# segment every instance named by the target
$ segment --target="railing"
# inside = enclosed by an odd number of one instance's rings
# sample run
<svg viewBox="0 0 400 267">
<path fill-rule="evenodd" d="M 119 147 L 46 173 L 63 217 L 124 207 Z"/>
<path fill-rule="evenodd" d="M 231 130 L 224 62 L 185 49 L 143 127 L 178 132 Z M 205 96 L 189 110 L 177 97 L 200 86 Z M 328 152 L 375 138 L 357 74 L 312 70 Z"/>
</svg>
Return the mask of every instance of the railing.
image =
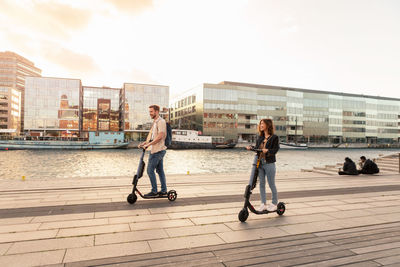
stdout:
<svg viewBox="0 0 400 267">
<path fill-rule="evenodd" d="M 16 137 L 8 136 L 0 136 L 0 140 L 11 140 L 20 141 L 24 140 L 35 141 L 86 141 L 90 140 L 88 138 L 70 137 L 57 137 L 47 136 L 43 137 L 37 136 L 39 137 L 31 136 L 26 136 L 28 137 L 22 136 L 14 136 Z"/>
</svg>

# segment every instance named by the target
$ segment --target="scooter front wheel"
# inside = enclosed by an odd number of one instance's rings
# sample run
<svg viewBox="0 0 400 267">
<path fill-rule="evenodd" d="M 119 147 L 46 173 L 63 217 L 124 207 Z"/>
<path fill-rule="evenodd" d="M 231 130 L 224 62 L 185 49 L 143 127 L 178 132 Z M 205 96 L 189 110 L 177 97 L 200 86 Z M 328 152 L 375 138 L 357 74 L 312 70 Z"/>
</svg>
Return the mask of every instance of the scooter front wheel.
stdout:
<svg viewBox="0 0 400 267">
<path fill-rule="evenodd" d="M 249 215 L 249 213 L 247 209 L 245 208 L 244 208 L 239 212 L 238 217 L 241 222 L 245 222 L 247 219 Z"/>
<path fill-rule="evenodd" d="M 137 198 L 136 194 L 131 194 L 133 193 L 129 194 L 127 198 L 127 202 L 130 204 L 134 204 L 136 202 Z"/>
<path fill-rule="evenodd" d="M 280 216 L 284 214 L 285 210 L 285 204 L 283 202 L 279 202 L 277 206 L 277 211 L 276 211 L 279 216 L 280 214 Z"/>
<path fill-rule="evenodd" d="M 177 197 L 177 192 L 174 190 L 170 190 L 167 195 L 168 196 L 168 200 L 171 201 L 175 201 Z"/>
</svg>

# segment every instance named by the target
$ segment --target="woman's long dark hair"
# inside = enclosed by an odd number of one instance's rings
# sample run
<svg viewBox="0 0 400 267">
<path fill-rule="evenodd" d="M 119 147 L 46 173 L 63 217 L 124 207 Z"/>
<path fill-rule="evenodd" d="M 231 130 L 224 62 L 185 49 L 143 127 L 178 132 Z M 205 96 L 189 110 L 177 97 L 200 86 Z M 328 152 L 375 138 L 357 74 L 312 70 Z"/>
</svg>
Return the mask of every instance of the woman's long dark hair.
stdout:
<svg viewBox="0 0 400 267">
<path fill-rule="evenodd" d="M 274 125 L 272 120 L 270 119 L 261 119 L 258 126 L 258 132 L 260 136 L 264 136 L 265 135 L 264 131 L 262 131 L 260 130 L 260 126 L 261 122 L 264 122 L 265 123 L 267 127 L 267 131 L 269 135 L 273 135 L 274 133 Z"/>
</svg>

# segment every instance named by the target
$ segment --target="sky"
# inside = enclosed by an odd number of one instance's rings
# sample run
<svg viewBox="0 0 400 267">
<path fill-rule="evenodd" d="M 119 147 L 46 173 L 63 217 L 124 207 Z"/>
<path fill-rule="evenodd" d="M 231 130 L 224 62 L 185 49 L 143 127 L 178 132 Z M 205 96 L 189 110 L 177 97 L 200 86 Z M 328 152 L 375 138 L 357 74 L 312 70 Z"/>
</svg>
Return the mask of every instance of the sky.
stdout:
<svg viewBox="0 0 400 267">
<path fill-rule="evenodd" d="M 203 83 L 218 83 L 222 81 L 230 81 L 359 94 L 400 98 L 400 1 L 394 0 L 178 0 L 30 0 L 0 0 L 0 51 L 13 51 L 34 62 L 42 71 L 43 76 L 81 79 L 83 85 L 121 87 L 126 82 L 168 85 L 172 96 Z"/>
</svg>

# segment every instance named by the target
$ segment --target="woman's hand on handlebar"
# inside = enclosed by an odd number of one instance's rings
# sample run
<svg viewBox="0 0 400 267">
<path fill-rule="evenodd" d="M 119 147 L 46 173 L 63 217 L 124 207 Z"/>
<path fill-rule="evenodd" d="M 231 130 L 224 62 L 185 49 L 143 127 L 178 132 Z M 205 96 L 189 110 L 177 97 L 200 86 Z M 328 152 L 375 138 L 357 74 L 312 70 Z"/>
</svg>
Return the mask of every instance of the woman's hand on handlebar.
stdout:
<svg viewBox="0 0 400 267">
<path fill-rule="evenodd" d="M 252 146 L 247 146 L 246 148 L 247 150 L 251 150 L 252 148 Z"/>
</svg>

